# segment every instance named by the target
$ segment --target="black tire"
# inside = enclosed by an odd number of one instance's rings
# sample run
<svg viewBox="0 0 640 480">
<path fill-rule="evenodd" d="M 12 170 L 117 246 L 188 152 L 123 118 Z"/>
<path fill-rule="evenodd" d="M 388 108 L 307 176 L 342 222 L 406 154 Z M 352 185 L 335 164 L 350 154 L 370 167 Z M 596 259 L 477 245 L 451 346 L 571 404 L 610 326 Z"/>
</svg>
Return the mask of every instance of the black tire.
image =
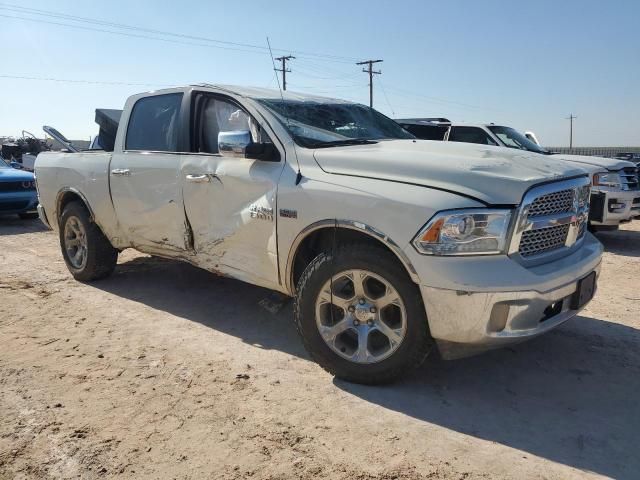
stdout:
<svg viewBox="0 0 640 480">
<path fill-rule="evenodd" d="M 117 263 L 118 251 L 113 247 L 97 225 L 91 219 L 85 206 L 78 202 L 71 202 L 65 208 L 59 221 L 59 235 L 62 254 L 68 269 L 77 281 L 91 281 L 105 278 L 112 273 Z M 78 220 L 86 233 L 86 259 L 80 267 L 74 266 L 70 258 L 65 245 L 65 226 L 71 217 Z"/>
<path fill-rule="evenodd" d="M 34 219 L 38 218 L 38 213 L 36 212 L 29 212 L 25 213 L 22 213 L 18 214 L 20 219 L 26 220 L 30 219 Z"/>
<path fill-rule="evenodd" d="M 372 385 L 388 383 L 396 380 L 422 363 L 430 352 L 434 343 L 430 335 L 425 310 L 419 290 L 410 278 L 396 257 L 383 249 L 372 245 L 355 243 L 336 248 L 335 253 L 322 253 L 313 260 L 304 271 L 298 283 L 294 309 L 296 326 L 305 347 L 313 359 L 324 369 L 337 377 L 350 382 Z M 390 356 L 376 363 L 357 363 L 341 357 L 329 347 L 320 334 L 316 322 L 315 304 L 322 288 L 332 276 L 349 269 L 358 269 L 367 270 L 383 278 L 392 285 L 400 296 L 404 304 L 407 318 L 407 328 L 405 336 L 400 345 Z"/>
</svg>

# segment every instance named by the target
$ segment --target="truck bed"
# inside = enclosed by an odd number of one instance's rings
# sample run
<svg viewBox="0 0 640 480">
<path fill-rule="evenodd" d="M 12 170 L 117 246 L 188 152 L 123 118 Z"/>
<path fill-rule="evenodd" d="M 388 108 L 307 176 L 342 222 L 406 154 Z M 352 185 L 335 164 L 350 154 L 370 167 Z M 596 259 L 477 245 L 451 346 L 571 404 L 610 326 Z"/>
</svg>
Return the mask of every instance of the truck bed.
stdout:
<svg viewBox="0 0 640 480">
<path fill-rule="evenodd" d="M 96 150 L 75 153 L 53 152 L 44 152 L 38 155 L 35 167 L 40 203 L 45 209 L 52 228 L 57 229 L 58 206 L 61 194 L 82 192 L 81 196 L 85 197 L 87 205 L 91 205 L 96 218 L 103 219 L 102 223 L 116 225 L 115 216 L 111 202 L 109 186 L 109 169 L 112 153 Z"/>
</svg>

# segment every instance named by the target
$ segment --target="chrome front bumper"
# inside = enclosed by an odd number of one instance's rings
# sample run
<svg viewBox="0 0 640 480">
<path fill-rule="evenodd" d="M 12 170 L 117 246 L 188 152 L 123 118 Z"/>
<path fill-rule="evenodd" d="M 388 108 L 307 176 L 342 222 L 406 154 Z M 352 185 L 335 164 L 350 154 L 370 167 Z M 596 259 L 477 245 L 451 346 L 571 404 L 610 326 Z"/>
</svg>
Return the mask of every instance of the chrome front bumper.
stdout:
<svg viewBox="0 0 640 480">
<path fill-rule="evenodd" d="M 640 215 L 640 191 L 592 191 L 590 222 L 595 225 L 614 226 L 630 220 L 636 216 Z"/>
<path fill-rule="evenodd" d="M 561 260 L 530 268 L 521 278 L 523 282 L 506 281 L 501 288 L 495 289 L 501 277 L 499 271 L 492 271 L 488 264 L 484 274 L 491 277 L 490 286 L 485 290 L 477 288 L 456 290 L 426 286 L 421 286 L 431 334 L 436 341 L 443 357 L 449 359 L 464 357 L 484 351 L 533 338 L 554 328 L 580 312 L 571 308 L 571 300 L 580 280 L 595 271 L 599 276 L 602 247 L 589 233 L 582 248 Z M 541 278 L 538 284 L 526 284 L 531 278 L 531 273 Z M 567 265 L 571 265 L 571 280 L 567 281 Z"/>
</svg>

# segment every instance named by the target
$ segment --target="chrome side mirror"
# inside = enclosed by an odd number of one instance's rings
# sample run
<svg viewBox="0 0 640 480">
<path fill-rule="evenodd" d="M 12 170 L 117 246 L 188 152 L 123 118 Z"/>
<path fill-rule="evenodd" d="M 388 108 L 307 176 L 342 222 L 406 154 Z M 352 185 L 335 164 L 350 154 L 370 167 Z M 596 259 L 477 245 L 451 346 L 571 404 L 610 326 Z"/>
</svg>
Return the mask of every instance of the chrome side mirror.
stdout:
<svg viewBox="0 0 640 480">
<path fill-rule="evenodd" d="M 228 157 L 245 158 L 247 147 L 252 143 L 251 132 L 248 130 L 237 130 L 235 131 L 224 131 L 218 133 L 218 151 L 221 156 Z"/>
</svg>

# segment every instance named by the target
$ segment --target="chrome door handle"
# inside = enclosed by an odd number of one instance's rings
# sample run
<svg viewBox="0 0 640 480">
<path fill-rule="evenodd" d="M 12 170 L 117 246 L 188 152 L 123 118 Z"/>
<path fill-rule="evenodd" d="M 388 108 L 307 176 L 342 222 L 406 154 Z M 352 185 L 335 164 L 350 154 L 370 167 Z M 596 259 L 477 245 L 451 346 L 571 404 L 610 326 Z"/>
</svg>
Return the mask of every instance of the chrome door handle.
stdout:
<svg viewBox="0 0 640 480">
<path fill-rule="evenodd" d="M 130 176 L 131 174 L 130 170 L 128 169 L 113 169 L 111 172 L 112 175 L 117 176 Z"/>
<path fill-rule="evenodd" d="M 216 175 L 212 174 L 200 174 L 196 175 L 192 174 L 187 174 L 186 176 L 186 180 L 190 182 L 197 183 L 206 183 L 211 181 L 211 177 Z"/>
</svg>

